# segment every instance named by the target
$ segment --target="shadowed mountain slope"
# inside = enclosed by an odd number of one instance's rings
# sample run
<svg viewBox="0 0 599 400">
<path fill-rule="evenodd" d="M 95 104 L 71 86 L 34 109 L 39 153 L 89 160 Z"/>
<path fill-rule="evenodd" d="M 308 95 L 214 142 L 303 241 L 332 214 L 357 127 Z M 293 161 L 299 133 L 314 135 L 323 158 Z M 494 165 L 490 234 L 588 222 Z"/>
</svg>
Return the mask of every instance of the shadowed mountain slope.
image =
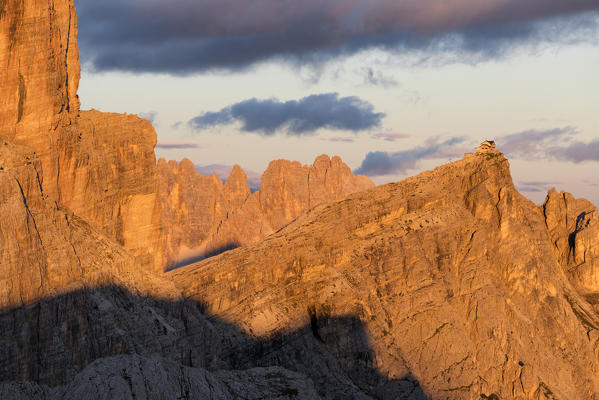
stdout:
<svg viewBox="0 0 599 400">
<path fill-rule="evenodd" d="M 37 302 L 29 306 L 5 310 L 0 313 L 0 381 L 13 380 L 0 385 L 0 393 L 20 399 L 69 399 L 81 395 L 93 399 L 113 394 L 112 398 L 161 398 L 147 395 L 153 386 L 158 394 L 171 387 L 173 396 L 180 394 L 180 398 L 191 399 L 200 394 L 217 398 L 239 398 L 242 394 L 248 398 L 316 398 L 335 399 L 342 398 L 369 399 L 367 393 L 380 397 L 421 400 L 427 399 L 414 376 L 405 376 L 390 380 L 380 375 L 374 367 L 369 339 L 359 319 L 351 315 L 335 318 L 317 318 L 296 330 L 266 338 L 259 338 L 241 331 L 234 325 L 206 312 L 203 304 L 188 300 L 166 301 L 138 295 L 118 286 L 103 286 L 63 294 Z M 52 332 L 45 335 L 34 335 L 35 331 Z M 206 381 L 213 384 L 208 391 Z"/>
</svg>

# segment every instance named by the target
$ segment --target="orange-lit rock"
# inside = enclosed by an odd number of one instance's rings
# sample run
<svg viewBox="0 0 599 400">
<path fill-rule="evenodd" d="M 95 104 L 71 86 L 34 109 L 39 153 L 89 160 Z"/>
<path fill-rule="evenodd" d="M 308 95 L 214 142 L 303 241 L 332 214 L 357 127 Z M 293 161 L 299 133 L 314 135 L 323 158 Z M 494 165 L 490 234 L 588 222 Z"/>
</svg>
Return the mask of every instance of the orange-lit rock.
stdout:
<svg viewBox="0 0 599 400">
<path fill-rule="evenodd" d="M 0 100 L 0 135 L 16 142 L 28 144 L 41 154 L 42 147 L 50 143 L 58 128 L 69 121 L 72 116 L 76 116 L 79 110 L 79 100 L 77 96 L 80 73 L 77 42 L 77 18 L 72 0 L 55 0 L 50 3 L 42 0 L 3 0 L 0 7 L 0 86 L 2 93 Z"/>
<path fill-rule="evenodd" d="M 564 192 L 559 193 L 553 188 L 548 194 L 543 207 L 547 228 L 559 261 L 574 284 L 581 288 L 583 292 L 591 294 L 599 293 L 599 218 L 596 206 L 584 199 L 576 199 L 571 194 Z"/>
<path fill-rule="evenodd" d="M 44 193 L 62 206 L 66 206 L 93 226 L 131 251 L 143 265 L 160 270 L 164 262 L 159 242 L 160 219 L 154 150 L 156 135 L 150 123 L 134 116 L 101 113 L 96 111 L 80 112 L 77 94 L 80 75 L 77 42 L 77 20 L 73 0 L 58 0 L 50 3 L 39 0 L 9 0 L 2 3 L 0 11 L 0 65 L 7 66 L 0 68 L 0 137 L 31 148 L 40 162 L 39 173 Z"/>
<path fill-rule="evenodd" d="M 343 359 L 358 385 L 385 398 L 395 398 L 387 380 L 414 376 L 430 398 L 464 399 L 493 398 L 549 399 L 554 398 L 594 398 L 599 395 L 599 333 L 599 317 L 585 298 L 572 285 L 555 256 L 542 213 L 538 207 L 517 192 L 511 180 L 508 161 L 499 153 L 477 154 L 406 180 L 351 195 L 343 201 L 319 206 L 260 243 L 238 249 L 168 273 L 186 297 L 205 305 L 207 312 L 243 328 L 249 334 L 267 338 L 277 337 L 309 325 L 327 350 Z M 349 315 L 358 318 L 367 339 L 354 339 L 350 329 L 338 331 L 327 321 L 344 319 Z M 359 344 L 367 341 L 376 370 L 384 379 L 369 377 L 368 368 L 348 355 L 366 351 Z"/>
<path fill-rule="evenodd" d="M 240 166 L 235 166 L 224 185 L 215 175 L 208 177 L 199 175 L 190 160 L 183 160 L 180 164 L 159 160 L 160 190 L 167 234 L 166 240 L 170 265 L 183 264 L 236 247 L 254 243 L 274 232 L 315 206 L 341 199 L 352 193 L 370 188 L 375 185 L 366 177 L 353 175 L 349 167 L 337 156 L 332 159 L 323 154 L 315 160 L 314 165 L 307 166 L 285 160 L 272 161 L 263 176 L 261 189 L 251 195 L 246 176 Z"/>
</svg>

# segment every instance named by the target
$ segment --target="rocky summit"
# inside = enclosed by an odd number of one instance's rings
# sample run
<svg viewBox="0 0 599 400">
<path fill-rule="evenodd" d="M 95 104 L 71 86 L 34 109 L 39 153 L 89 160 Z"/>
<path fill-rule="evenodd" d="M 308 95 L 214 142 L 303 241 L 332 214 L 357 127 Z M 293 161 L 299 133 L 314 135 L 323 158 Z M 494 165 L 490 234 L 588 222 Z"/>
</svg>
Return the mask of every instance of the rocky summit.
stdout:
<svg viewBox="0 0 599 400">
<path fill-rule="evenodd" d="M 550 191 L 542 207 L 530 202 L 514 188 L 508 160 L 491 143 L 462 159 L 400 182 L 376 187 L 368 178 L 354 174 L 339 157 L 319 156 L 311 166 L 284 160 L 273 161 L 264 173 L 259 191 L 251 193 L 244 171 L 237 165 L 224 183 L 215 176 L 200 176 L 190 159 L 179 162 L 155 159 L 156 133 L 149 122 L 135 116 L 80 110 L 77 95 L 79 68 L 74 0 L 0 0 L 0 293 L 0 399 L 421 399 L 599 399 L 599 222 L 595 205 L 564 192 Z"/>
</svg>

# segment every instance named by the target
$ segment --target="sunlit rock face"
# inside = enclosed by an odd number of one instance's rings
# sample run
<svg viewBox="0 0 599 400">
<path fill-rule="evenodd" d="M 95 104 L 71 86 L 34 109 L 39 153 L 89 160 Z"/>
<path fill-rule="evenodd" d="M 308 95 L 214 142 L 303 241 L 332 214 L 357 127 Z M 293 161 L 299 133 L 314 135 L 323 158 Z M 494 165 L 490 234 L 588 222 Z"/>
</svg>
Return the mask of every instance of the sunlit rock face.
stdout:
<svg viewBox="0 0 599 400">
<path fill-rule="evenodd" d="M 341 199 L 352 193 L 375 187 L 366 176 L 353 175 L 349 167 L 338 157 L 322 155 L 316 159 L 313 165 L 308 166 L 286 160 L 272 161 L 263 176 L 260 190 L 252 194 L 248 185 L 246 173 L 236 165 L 224 185 L 216 175 L 203 176 L 198 173 L 190 160 L 185 159 L 179 164 L 173 161 L 167 162 L 162 158 L 158 163 L 160 190 L 166 235 L 165 242 L 170 266 L 182 265 L 217 254 L 225 250 L 258 242 L 317 205 Z"/>
<path fill-rule="evenodd" d="M 231 322 L 253 335 L 272 337 L 310 325 L 331 353 L 342 359 L 359 387 L 394 398 L 387 390 L 390 380 L 413 375 L 430 398 L 468 399 L 487 398 L 594 398 L 599 392 L 597 314 L 568 278 L 555 253 L 542 211 L 514 189 L 507 160 L 499 153 L 468 154 L 464 159 L 395 184 L 384 185 L 317 208 L 259 244 L 229 252 L 209 260 L 169 273 L 185 297 L 201 302 L 208 312 Z M 365 330 L 365 340 L 347 342 L 344 334 L 331 329 L 326 320 L 356 315 Z M 374 368 L 387 380 L 368 378 L 366 368 L 350 356 L 361 341 L 370 343 Z"/>
<path fill-rule="evenodd" d="M 80 75 L 79 56 L 77 44 L 77 21 L 73 0 L 57 0 L 50 2 L 43 0 L 4 0 L 0 5 L 0 83 L 3 92 L 0 98 L 0 135 L 13 141 L 30 145 L 38 150 L 43 150 L 42 146 L 49 143 L 49 139 L 61 125 L 79 112 L 79 100 L 77 96 Z"/>
<path fill-rule="evenodd" d="M 559 193 L 554 189 L 549 192 L 543 207 L 546 224 L 557 256 L 560 263 L 574 284 L 592 297 L 595 293 L 599 293 L 599 233 L 599 217 L 597 213 L 597 207 L 585 199 L 576 199 L 571 194 L 564 192 Z"/>
<path fill-rule="evenodd" d="M 12 144 L 6 141 L 0 141 L 0 246 L 0 310 L 28 305 L 35 301 L 88 287 L 109 284 L 118 284 L 136 292 L 145 293 L 150 289 L 157 294 L 167 292 L 170 285 L 149 273 L 144 272 L 132 254 L 91 226 L 83 219 L 68 209 L 60 206 L 43 190 L 40 159 L 27 147 Z"/>
<path fill-rule="evenodd" d="M 154 163 L 155 132 L 149 123 L 134 116 L 79 111 L 76 89 L 79 74 L 73 1 L 0 1 L 0 65 L 0 130 L 0 398 L 31 399 L 132 398 L 159 397 L 203 398 L 446 399 L 599 399 L 598 235 L 596 206 L 565 193 L 550 192 L 543 207 L 537 207 L 515 190 L 507 161 L 499 151 L 483 151 L 401 182 L 374 188 L 369 179 L 354 175 L 338 157 L 319 156 L 311 167 L 284 160 L 273 161 L 264 174 L 261 190 L 251 195 L 244 172 L 237 166 L 224 185 L 218 178 L 198 176 L 191 161 Z M 169 261 L 180 262 L 183 254 L 201 258 L 238 245 L 244 246 L 167 273 L 158 273 Z"/>
<path fill-rule="evenodd" d="M 161 267 L 164 262 L 159 246 L 159 207 L 154 152 L 156 135 L 150 123 L 134 116 L 101 113 L 96 111 L 80 112 L 77 94 L 80 76 L 77 42 L 77 19 L 73 1 L 10 0 L 2 2 L 0 13 L 0 85 L 2 91 L 0 102 L 0 136 L 11 142 L 29 147 L 35 154 L 40 163 L 40 179 L 44 192 L 61 206 L 66 206 L 108 237 L 116 241 L 137 256 L 142 265 Z"/>
</svg>

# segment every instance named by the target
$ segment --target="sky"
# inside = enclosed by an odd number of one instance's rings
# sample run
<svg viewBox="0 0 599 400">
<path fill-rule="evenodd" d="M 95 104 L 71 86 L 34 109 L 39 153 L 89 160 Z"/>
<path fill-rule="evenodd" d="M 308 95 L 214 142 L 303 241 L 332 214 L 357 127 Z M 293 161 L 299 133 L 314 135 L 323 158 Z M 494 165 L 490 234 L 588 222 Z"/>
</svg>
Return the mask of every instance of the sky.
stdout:
<svg viewBox="0 0 599 400">
<path fill-rule="evenodd" d="M 107 0 L 100 2 L 77 0 L 82 76 L 79 93 L 83 108 L 137 114 L 152 121 L 158 133 L 157 157 L 178 160 L 189 158 L 205 173 L 211 169 L 222 171 L 237 163 L 249 172 L 254 182 L 272 159 L 285 158 L 309 164 L 320 154 L 339 155 L 355 172 L 368 175 L 377 184 L 393 182 L 456 159 L 471 151 L 483 140 L 493 139 L 509 159 L 516 188 L 539 204 L 552 186 L 599 203 L 599 0 L 487 0 L 475 2 L 463 0 L 268 0 Z"/>
</svg>

